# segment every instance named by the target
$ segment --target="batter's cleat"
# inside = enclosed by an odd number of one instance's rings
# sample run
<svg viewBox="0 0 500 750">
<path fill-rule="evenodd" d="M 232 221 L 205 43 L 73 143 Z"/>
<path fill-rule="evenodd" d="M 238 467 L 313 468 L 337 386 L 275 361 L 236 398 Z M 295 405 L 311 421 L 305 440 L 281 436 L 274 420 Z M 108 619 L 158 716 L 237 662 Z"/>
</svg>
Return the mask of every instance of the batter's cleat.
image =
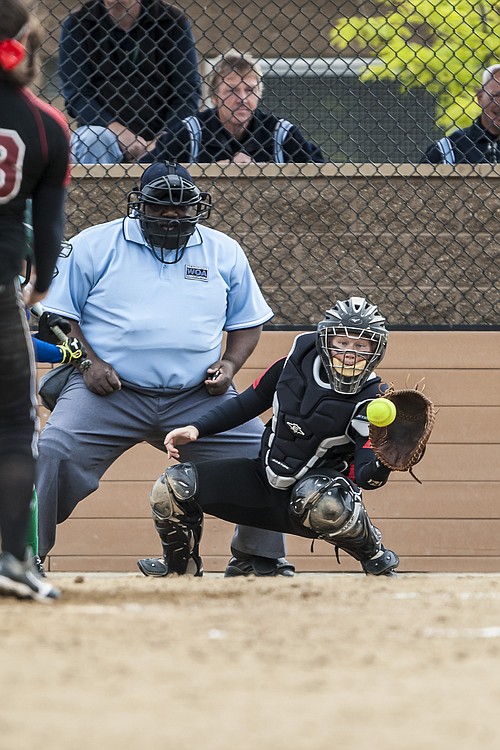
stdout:
<svg viewBox="0 0 500 750">
<path fill-rule="evenodd" d="M 244 555 L 242 552 L 237 555 L 231 557 L 225 570 L 224 577 L 250 576 L 254 575 L 267 577 L 278 576 L 291 577 L 295 575 L 295 566 L 287 561 L 284 557 L 280 558 L 270 558 L 254 555 Z"/>
<path fill-rule="evenodd" d="M 169 570 L 168 564 L 165 558 L 146 558 L 144 559 L 138 559 L 137 564 L 139 569 L 143 575 L 153 577 L 164 577 L 170 575 L 179 575 L 178 571 Z M 194 572 L 187 571 L 185 574 L 190 574 L 196 577 L 203 577 L 203 570 L 201 558 L 195 558 L 191 557 L 191 562 L 194 562 Z"/>
<path fill-rule="evenodd" d="M 34 565 L 40 576 L 44 578 L 46 577 L 46 573 L 45 570 L 44 565 L 40 557 L 41 556 L 35 555 L 33 558 Z"/>
<path fill-rule="evenodd" d="M 362 563 L 363 570 L 367 575 L 371 575 L 380 576 L 378 575 L 392 576 L 396 575 L 395 570 L 398 566 L 400 561 L 396 553 L 388 549 L 382 548 L 382 554 L 376 557 Z"/>
<path fill-rule="evenodd" d="M 0 555 L 0 595 L 8 596 L 9 595 L 15 596 L 20 599 L 30 599 L 42 602 L 47 602 L 59 598 L 60 592 L 41 577 L 36 568 L 31 557 L 24 562 L 17 559 L 7 551 Z"/>
</svg>

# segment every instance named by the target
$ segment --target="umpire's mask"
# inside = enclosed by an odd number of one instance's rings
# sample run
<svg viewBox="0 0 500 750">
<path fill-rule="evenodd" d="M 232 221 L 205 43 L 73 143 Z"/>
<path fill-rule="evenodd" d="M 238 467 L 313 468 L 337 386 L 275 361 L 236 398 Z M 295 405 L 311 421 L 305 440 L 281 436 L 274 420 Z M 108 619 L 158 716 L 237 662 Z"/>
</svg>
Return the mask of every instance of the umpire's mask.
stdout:
<svg viewBox="0 0 500 750">
<path fill-rule="evenodd" d="M 138 218 L 145 243 L 162 263 L 169 264 L 177 263 L 182 257 L 189 239 L 194 232 L 198 222 L 209 217 L 211 209 L 211 198 L 209 194 L 198 189 L 187 170 L 175 162 L 157 162 L 146 169 L 142 177 L 140 189 L 128 194 L 127 217 Z"/>
</svg>

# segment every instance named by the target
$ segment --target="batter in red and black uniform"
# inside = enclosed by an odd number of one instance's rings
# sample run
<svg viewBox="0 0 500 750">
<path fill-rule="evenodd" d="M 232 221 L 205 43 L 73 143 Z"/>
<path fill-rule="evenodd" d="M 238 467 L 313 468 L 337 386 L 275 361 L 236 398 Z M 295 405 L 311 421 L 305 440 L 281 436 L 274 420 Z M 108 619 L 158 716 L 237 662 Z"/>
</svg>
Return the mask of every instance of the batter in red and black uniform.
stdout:
<svg viewBox="0 0 500 750">
<path fill-rule="evenodd" d="M 27 88 L 35 76 L 34 53 L 39 44 L 35 24 L 22 0 L 0 0 L 0 359 L 0 533 L 2 541 L 0 560 L 0 594 L 13 594 L 22 598 L 45 599 L 58 597 L 58 591 L 39 576 L 26 549 L 30 502 L 34 480 L 36 452 L 36 406 L 33 350 L 18 279 L 24 259 L 25 245 L 24 215 L 27 199 L 32 199 L 33 251 L 36 279 L 26 304 L 30 307 L 44 298 L 52 278 L 63 235 L 65 188 L 69 179 L 69 131 L 63 115 L 35 97 Z"/>
<path fill-rule="evenodd" d="M 338 302 L 328 311 L 315 332 L 298 336 L 288 357 L 273 364 L 252 386 L 229 402 L 216 407 L 191 425 L 172 430 L 164 440 L 170 458 L 180 457 L 176 445 L 184 445 L 203 436 L 224 431 L 264 412 L 272 406 L 273 415 L 263 435 L 259 459 L 230 459 L 178 464 L 167 469 L 154 485 L 151 496 L 153 517 L 163 545 L 165 558 L 171 573 L 202 575 L 202 563 L 198 549 L 202 531 L 203 512 L 232 522 L 324 540 L 347 552 L 360 562 L 365 573 L 373 575 L 390 575 L 399 564 L 398 555 L 382 546 L 382 532 L 372 524 L 362 501 L 361 489 L 376 489 L 386 483 L 391 471 L 379 463 L 370 445 L 366 409 L 368 404 L 388 388 L 373 371 L 385 354 L 387 339 L 386 323 L 377 308 L 360 296 Z"/>
</svg>

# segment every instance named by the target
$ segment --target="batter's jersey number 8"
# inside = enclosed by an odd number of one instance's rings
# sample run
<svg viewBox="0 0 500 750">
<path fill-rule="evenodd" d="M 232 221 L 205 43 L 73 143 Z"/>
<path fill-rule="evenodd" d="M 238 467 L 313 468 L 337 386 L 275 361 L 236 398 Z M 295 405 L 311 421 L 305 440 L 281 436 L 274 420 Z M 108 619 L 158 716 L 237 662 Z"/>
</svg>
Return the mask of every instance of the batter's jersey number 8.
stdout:
<svg viewBox="0 0 500 750">
<path fill-rule="evenodd" d="M 23 166 L 25 154 L 25 145 L 18 132 L 11 129 L 0 128 L 0 203 L 7 203 L 17 196 L 21 185 L 23 173 Z"/>
</svg>

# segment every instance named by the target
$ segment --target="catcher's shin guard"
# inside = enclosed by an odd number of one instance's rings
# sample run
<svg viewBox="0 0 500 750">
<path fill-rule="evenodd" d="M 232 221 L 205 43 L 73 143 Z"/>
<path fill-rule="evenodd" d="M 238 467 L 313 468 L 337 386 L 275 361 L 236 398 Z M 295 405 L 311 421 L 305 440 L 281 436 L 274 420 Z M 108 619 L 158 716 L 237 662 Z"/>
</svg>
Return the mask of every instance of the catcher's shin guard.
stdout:
<svg viewBox="0 0 500 750">
<path fill-rule="evenodd" d="M 197 489 L 197 474 L 195 466 L 189 462 L 169 467 L 165 472 L 154 484 L 150 497 L 153 519 L 163 547 L 163 559 L 151 558 L 138 560 L 138 567 L 144 575 L 155 576 L 164 576 L 173 574 L 203 576 L 202 560 L 199 554 L 199 546 L 203 529 L 203 512 L 194 499 Z"/>
<path fill-rule="evenodd" d="M 399 560 L 393 552 L 383 566 L 383 553 L 387 552 L 382 545 L 380 530 L 372 524 L 362 501 L 361 491 L 345 477 L 341 475 L 334 477 L 318 474 L 299 480 L 293 490 L 291 500 L 291 512 L 303 526 L 317 533 L 319 538 L 347 552 L 361 563 L 366 573 L 378 575 L 390 572 L 399 564 Z M 375 566 L 375 560 L 380 561 Z"/>
</svg>

